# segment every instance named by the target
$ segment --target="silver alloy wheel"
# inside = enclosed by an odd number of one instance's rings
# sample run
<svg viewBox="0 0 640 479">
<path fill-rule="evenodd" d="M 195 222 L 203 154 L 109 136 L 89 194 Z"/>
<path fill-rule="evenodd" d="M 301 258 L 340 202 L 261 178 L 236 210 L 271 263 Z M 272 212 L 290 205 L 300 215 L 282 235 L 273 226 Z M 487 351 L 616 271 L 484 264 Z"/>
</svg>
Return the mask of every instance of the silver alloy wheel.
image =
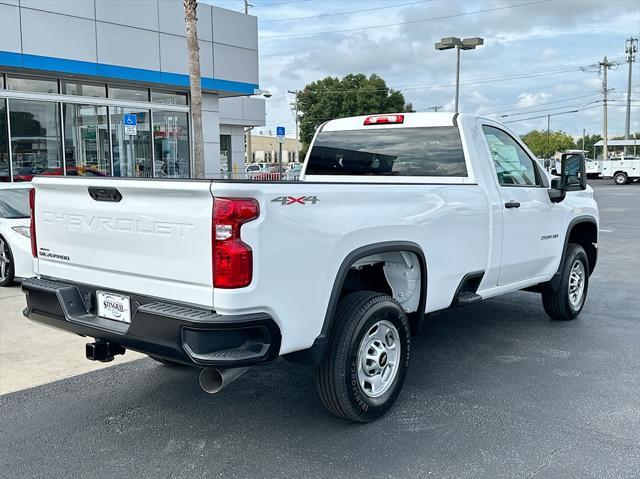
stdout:
<svg viewBox="0 0 640 479">
<path fill-rule="evenodd" d="M 624 175 L 622 174 L 617 174 L 614 179 L 617 184 L 621 185 L 626 183 L 626 179 Z"/>
<path fill-rule="evenodd" d="M 357 378 L 362 391 L 366 396 L 374 398 L 381 396 L 391 387 L 398 373 L 401 354 L 401 347 L 400 336 L 395 326 L 387 320 L 381 320 L 372 325 L 362 339 L 358 350 L 357 363 Z"/>
<path fill-rule="evenodd" d="M 577 259 L 573 264 L 570 272 L 568 293 L 569 301 L 572 307 L 577 308 L 579 307 L 582 301 L 584 293 L 586 272 L 583 262 Z"/>
<path fill-rule="evenodd" d="M 0 283 L 6 280 L 8 276 L 10 267 L 11 260 L 9 255 L 8 244 L 6 244 L 5 240 L 0 238 Z"/>
</svg>

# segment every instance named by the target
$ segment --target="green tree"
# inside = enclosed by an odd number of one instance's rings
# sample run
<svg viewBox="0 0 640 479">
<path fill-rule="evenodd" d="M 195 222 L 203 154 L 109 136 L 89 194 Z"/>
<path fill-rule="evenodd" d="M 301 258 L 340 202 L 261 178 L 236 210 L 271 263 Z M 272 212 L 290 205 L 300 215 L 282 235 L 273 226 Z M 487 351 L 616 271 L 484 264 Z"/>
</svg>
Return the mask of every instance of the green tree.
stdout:
<svg viewBox="0 0 640 479">
<path fill-rule="evenodd" d="M 413 111 L 412 105 L 406 102 L 403 94 L 388 87 L 383 79 L 374 73 L 368 77 L 363 74 L 348 74 L 344 78 L 328 77 L 308 84 L 297 96 L 300 130 L 300 138 L 306 150 L 318 126 L 328 120 L 352 116 L 382 113 L 407 112 Z"/>
<path fill-rule="evenodd" d="M 579 137 L 576 142 L 578 148 L 583 149 L 587 151 L 586 156 L 590 158 L 593 157 L 593 150 L 594 144 L 601 140 L 602 140 L 602 135 L 598 134 L 593 134 L 589 135 L 585 135 L 584 140 L 584 148 L 583 146 L 582 137 Z"/>
<path fill-rule="evenodd" d="M 563 131 L 550 131 L 548 137 L 546 130 L 533 130 L 522 136 L 522 140 L 532 151 L 538 158 L 544 158 L 553 156 L 555 152 L 562 151 L 569 149 L 576 149 L 576 144 L 574 139 Z"/>
</svg>

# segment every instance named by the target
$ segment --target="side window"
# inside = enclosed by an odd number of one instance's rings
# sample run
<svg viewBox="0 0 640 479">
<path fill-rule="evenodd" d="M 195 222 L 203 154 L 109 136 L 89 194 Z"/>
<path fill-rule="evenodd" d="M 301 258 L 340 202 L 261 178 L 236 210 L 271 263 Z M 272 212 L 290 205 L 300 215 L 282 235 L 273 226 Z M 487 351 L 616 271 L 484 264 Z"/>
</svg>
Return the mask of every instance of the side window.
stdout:
<svg viewBox="0 0 640 479">
<path fill-rule="evenodd" d="M 540 175 L 534 164 L 534 161 L 514 139 L 507 133 L 497 128 L 483 124 L 483 131 L 491 152 L 495 166 L 499 183 L 503 186 L 542 186 L 542 181 Z"/>
</svg>

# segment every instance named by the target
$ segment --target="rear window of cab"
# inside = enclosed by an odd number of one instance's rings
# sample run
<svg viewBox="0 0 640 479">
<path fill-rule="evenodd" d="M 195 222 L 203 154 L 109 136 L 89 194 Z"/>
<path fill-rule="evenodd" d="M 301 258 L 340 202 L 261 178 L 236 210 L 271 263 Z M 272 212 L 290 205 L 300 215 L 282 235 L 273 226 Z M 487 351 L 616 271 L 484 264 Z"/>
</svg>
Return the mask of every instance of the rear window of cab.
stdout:
<svg viewBox="0 0 640 479">
<path fill-rule="evenodd" d="M 306 175 L 351 175 L 374 176 L 420 176 L 443 177 L 467 177 L 467 170 L 458 128 L 454 126 L 440 127 L 398 128 L 379 128 L 366 130 L 322 131 L 317 134 L 310 155 L 306 171 Z"/>
</svg>

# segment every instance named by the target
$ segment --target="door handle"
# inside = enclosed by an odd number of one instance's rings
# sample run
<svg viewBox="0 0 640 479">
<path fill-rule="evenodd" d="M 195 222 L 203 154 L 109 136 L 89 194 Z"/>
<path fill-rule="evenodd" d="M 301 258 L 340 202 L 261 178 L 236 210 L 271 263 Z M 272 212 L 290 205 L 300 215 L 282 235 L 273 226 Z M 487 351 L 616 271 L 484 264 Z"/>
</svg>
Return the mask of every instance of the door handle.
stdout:
<svg viewBox="0 0 640 479">
<path fill-rule="evenodd" d="M 505 207 L 508 208 L 518 208 L 521 206 L 519 202 L 515 201 L 509 201 L 505 203 Z"/>
</svg>

